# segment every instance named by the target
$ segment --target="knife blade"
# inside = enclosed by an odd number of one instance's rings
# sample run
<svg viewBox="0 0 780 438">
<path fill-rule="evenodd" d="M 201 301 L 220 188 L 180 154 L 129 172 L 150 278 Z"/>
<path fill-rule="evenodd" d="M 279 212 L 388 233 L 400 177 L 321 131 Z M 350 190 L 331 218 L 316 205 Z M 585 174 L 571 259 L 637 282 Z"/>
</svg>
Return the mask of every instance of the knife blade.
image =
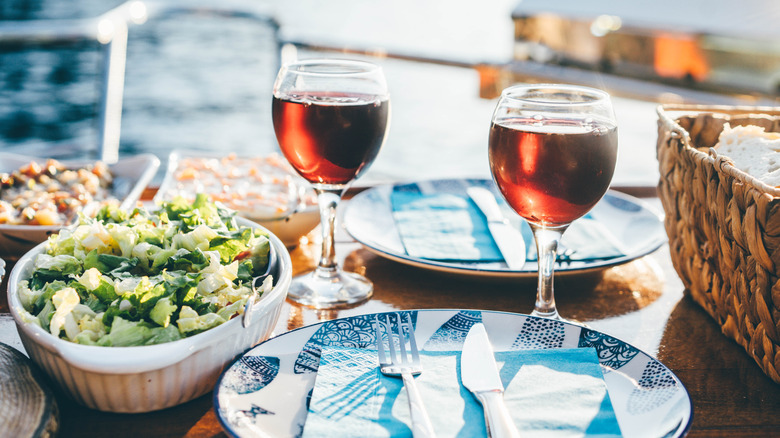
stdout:
<svg viewBox="0 0 780 438">
<path fill-rule="evenodd" d="M 466 189 L 467 193 L 487 219 L 488 228 L 497 246 L 505 261 L 511 270 L 522 270 L 526 260 L 526 246 L 521 232 L 512 226 L 509 222 L 503 215 L 495 197 L 488 189 L 481 187 L 473 186 Z"/>
<path fill-rule="evenodd" d="M 507 437 L 518 438 L 520 435 L 512 420 L 503 398 L 504 388 L 500 378 L 492 347 L 483 324 L 477 323 L 472 326 L 464 342 L 461 355 L 461 379 L 463 384 L 477 399 L 482 404 L 489 437 L 500 438 Z"/>
</svg>

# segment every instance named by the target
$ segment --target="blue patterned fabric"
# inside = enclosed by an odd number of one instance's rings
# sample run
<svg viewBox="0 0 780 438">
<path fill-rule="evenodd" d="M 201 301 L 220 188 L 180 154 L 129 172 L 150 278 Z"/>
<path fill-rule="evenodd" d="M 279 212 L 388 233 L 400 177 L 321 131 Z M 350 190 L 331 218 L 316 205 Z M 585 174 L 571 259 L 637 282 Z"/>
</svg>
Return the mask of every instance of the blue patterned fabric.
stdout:
<svg viewBox="0 0 780 438">
<path fill-rule="evenodd" d="M 595 351 L 591 348 L 573 349 L 529 350 L 495 353 L 502 380 L 506 387 L 505 401 L 522 436 L 547 437 L 571 436 L 606 437 L 621 436 Z M 362 349 L 322 347 L 320 365 L 302 437 L 394 437 L 411 436 L 407 394 L 400 378 L 383 376 L 378 369 L 376 351 Z M 461 437 L 486 436 L 482 407 L 460 381 L 460 351 L 422 351 L 421 356 L 424 372 L 415 378 L 433 423 L 438 437 Z"/>
</svg>

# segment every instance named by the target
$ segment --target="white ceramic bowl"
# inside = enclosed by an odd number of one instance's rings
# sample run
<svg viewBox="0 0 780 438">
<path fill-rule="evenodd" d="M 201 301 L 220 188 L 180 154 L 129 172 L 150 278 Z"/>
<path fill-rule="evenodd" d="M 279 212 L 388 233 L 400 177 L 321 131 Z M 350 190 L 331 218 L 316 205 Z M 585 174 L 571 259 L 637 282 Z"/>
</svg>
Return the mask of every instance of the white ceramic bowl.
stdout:
<svg viewBox="0 0 780 438">
<path fill-rule="evenodd" d="M 312 187 L 288 166 L 272 164 L 278 162 L 287 163 L 281 156 L 274 158 L 274 154 L 267 156 L 252 156 L 228 158 L 227 155 L 201 151 L 174 150 L 169 156 L 166 173 L 154 199 L 155 202 L 165 201 L 179 195 L 194 196 L 196 186 L 198 191 L 209 194 L 222 193 L 226 190 L 235 194 L 239 193 L 236 188 L 224 188 L 225 181 L 216 181 L 214 175 L 204 180 L 198 180 L 199 188 L 194 184 L 192 180 L 179 181 L 175 175 L 187 167 L 186 160 L 197 159 L 218 161 L 227 159 L 227 162 L 217 167 L 222 175 L 228 175 L 232 169 L 243 175 L 246 170 L 247 163 L 257 163 L 255 170 L 282 178 L 286 176 L 293 178 L 297 199 L 293 196 L 289 198 L 288 210 L 281 214 L 246 210 L 238 206 L 226 205 L 236 210 L 240 215 L 258 223 L 272 232 L 288 247 L 296 247 L 303 236 L 309 233 L 320 221 L 319 209 Z M 263 183 L 253 188 L 254 191 L 262 192 Z M 272 183 L 265 187 L 278 187 Z M 234 180 L 240 177 L 229 177 Z M 269 188 L 271 194 L 275 190 Z"/>
<path fill-rule="evenodd" d="M 21 322 L 20 312 L 23 308 L 17 293 L 17 284 L 31 275 L 35 255 L 44 251 L 45 243 L 40 244 L 23 256 L 16 264 L 10 274 L 8 289 L 8 303 L 24 347 L 32 360 L 40 367 L 61 387 L 77 401 L 87 407 L 103 411 L 127 413 L 147 412 L 175 406 L 200 396 L 212 390 L 222 370 L 239 354 L 258 343 L 269 338 L 277 321 L 291 281 L 292 265 L 289 253 L 284 245 L 275 235 L 270 234 L 271 243 L 278 256 L 278 270 L 276 274 L 276 287 L 265 293 L 255 305 L 249 327 L 244 328 L 240 317 L 234 318 L 222 325 L 185 339 L 157 345 L 129 347 L 105 347 L 82 345 L 59 339 L 35 324 Z M 239 219 L 240 224 L 263 228 L 259 225 L 244 219 Z"/>
<path fill-rule="evenodd" d="M 320 214 L 317 206 L 311 206 L 307 205 L 297 210 L 288 216 L 281 218 L 272 219 L 256 218 L 249 218 L 261 224 L 277 236 L 287 247 L 292 248 L 298 245 L 302 237 L 311 232 L 320 222 Z"/>
</svg>

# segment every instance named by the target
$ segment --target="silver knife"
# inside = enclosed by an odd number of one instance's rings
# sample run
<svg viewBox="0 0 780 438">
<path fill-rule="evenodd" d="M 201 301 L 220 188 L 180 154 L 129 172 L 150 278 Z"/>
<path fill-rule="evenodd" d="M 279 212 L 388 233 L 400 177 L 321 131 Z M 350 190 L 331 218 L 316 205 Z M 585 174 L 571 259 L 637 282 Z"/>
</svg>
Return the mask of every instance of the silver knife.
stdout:
<svg viewBox="0 0 780 438">
<path fill-rule="evenodd" d="M 498 438 L 508 437 L 519 438 L 520 434 L 512 420 L 503 398 L 504 388 L 500 378 L 492 347 L 483 324 L 478 322 L 470 330 L 464 342 L 461 357 L 461 379 L 463 384 L 478 400 L 482 404 L 489 437 Z"/>
<path fill-rule="evenodd" d="M 467 193 L 486 217 L 489 230 L 505 261 L 511 270 L 522 270 L 526 260 L 526 246 L 521 232 L 510 224 L 508 220 L 504 217 L 494 195 L 489 190 L 482 187 L 474 186 L 467 188 Z"/>
</svg>

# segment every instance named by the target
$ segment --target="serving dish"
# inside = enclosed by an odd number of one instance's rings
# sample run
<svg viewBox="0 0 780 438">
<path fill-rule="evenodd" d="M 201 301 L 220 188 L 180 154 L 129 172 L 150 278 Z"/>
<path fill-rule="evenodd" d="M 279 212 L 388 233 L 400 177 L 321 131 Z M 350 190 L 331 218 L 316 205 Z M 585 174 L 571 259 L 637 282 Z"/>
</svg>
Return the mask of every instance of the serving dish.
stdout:
<svg viewBox="0 0 780 438">
<path fill-rule="evenodd" d="M 693 413 L 690 397 L 681 381 L 663 364 L 635 347 L 608 335 L 576 324 L 505 312 L 448 309 L 406 311 L 414 322 L 417 344 L 424 351 L 460 351 L 466 335 L 473 324 L 483 321 L 495 351 L 565 348 L 595 348 L 614 410 L 623 435 L 629 437 L 682 437 L 690 427 Z M 221 425 L 228 434 L 235 437 L 273 436 L 277 437 L 298 436 L 304 427 L 309 399 L 316 380 L 321 351 L 324 346 L 375 350 L 375 313 L 338 319 L 308 326 L 279 335 L 253 348 L 238 358 L 222 375 L 214 392 L 214 406 Z M 455 422 L 460 420 L 459 413 L 449 413 Z M 359 402 L 350 398 L 350 404 Z"/>
<path fill-rule="evenodd" d="M 347 204 L 344 213 L 344 225 L 349 234 L 369 250 L 383 257 L 406 264 L 431 270 L 474 277 L 486 277 L 537 278 L 538 265 L 535 260 L 528 260 L 521 270 L 512 270 L 502 261 L 440 261 L 411 256 L 407 254 L 394 219 L 390 197 L 394 187 L 416 185 L 427 194 L 451 194 L 467 197 L 466 189 L 471 186 L 485 187 L 493 191 L 501 205 L 505 215 L 515 227 L 520 227 L 522 219 L 510 209 L 498 194 L 493 181 L 485 179 L 442 179 L 409 183 L 380 185 L 359 193 Z M 608 230 L 612 238 L 620 243 L 622 255 L 603 259 L 572 260 L 556 264 L 555 270 L 556 276 L 567 276 L 594 272 L 625 263 L 653 252 L 667 240 L 661 217 L 637 198 L 610 190 L 589 213 L 590 218 Z M 525 243 L 527 248 L 535 248 L 533 239 L 529 234 Z"/>
<path fill-rule="evenodd" d="M 31 359 L 58 385 L 76 401 L 90 408 L 106 411 L 128 413 L 153 411 L 177 405 L 197 397 L 211 390 L 222 370 L 234 357 L 259 342 L 268 338 L 278 319 L 292 277 L 292 265 L 286 246 L 271 233 L 269 238 L 279 264 L 272 274 L 275 278 L 275 286 L 271 291 L 264 293 L 254 306 L 248 326 L 244 328 L 241 318 L 234 318 L 216 327 L 190 337 L 162 344 L 133 347 L 102 347 L 76 344 L 56 337 L 35 324 L 22 322 L 21 313 L 23 308 L 18 295 L 18 283 L 31 275 L 35 256 L 45 251 L 45 243 L 40 244 L 26 254 L 16 263 L 9 277 L 8 303 L 22 342 Z M 243 218 L 238 218 L 238 224 L 263 229 L 260 225 Z"/>
<path fill-rule="evenodd" d="M 166 173 L 154 200 L 158 202 L 178 196 L 194 197 L 195 193 L 208 193 L 212 200 L 221 202 L 241 215 L 264 226 L 282 240 L 289 247 L 297 245 L 300 238 L 310 232 L 319 222 L 319 213 L 314 193 L 308 183 L 293 172 L 279 154 L 247 157 L 234 154 L 218 155 L 211 153 L 176 150 L 169 155 Z"/>
<path fill-rule="evenodd" d="M 110 195 L 119 200 L 121 209 L 128 209 L 134 206 L 141 196 L 144 189 L 154 176 L 160 165 L 160 160 L 152 154 L 143 154 L 135 156 L 124 158 L 109 167 L 114 179 Z M 16 259 L 40 243 L 46 240 L 48 236 L 61 230 L 64 226 L 60 225 L 45 226 L 37 225 L 18 225 L 0 224 L 0 256 L 9 259 Z M 45 163 L 47 159 L 8 153 L 0 152 L 0 172 L 11 172 L 33 161 L 39 163 Z M 61 162 L 68 168 L 80 167 L 95 161 L 91 160 L 67 161 Z"/>
</svg>

